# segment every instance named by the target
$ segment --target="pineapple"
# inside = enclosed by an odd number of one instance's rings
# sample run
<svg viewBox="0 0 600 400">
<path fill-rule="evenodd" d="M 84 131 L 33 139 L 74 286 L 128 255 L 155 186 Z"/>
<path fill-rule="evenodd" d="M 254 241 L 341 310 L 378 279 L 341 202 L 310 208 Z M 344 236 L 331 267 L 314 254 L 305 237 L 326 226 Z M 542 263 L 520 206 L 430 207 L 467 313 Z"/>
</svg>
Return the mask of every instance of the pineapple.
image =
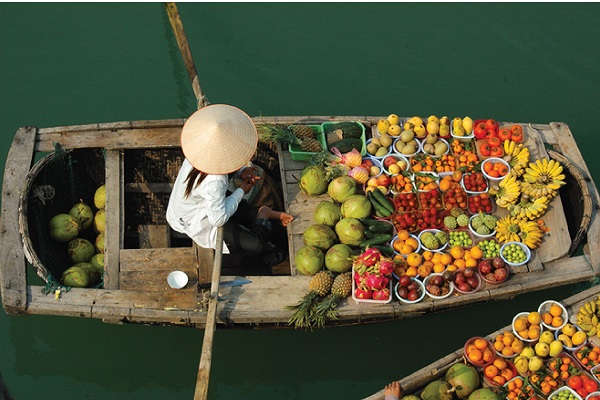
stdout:
<svg viewBox="0 0 600 400">
<path fill-rule="evenodd" d="M 311 127 L 304 125 L 297 125 L 290 128 L 290 127 L 280 124 L 257 124 L 257 129 L 260 140 L 264 142 L 281 143 L 286 143 L 299 145 L 302 151 L 318 153 L 323 150 L 321 143 L 317 140 Z M 308 130 L 311 133 L 307 134 Z"/>
<path fill-rule="evenodd" d="M 292 131 L 297 138 L 298 138 L 302 141 L 305 139 L 311 138 L 315 139 L 315 133 L 311 127 L 307 125 L 292 125 Z"/>
<path fill-rule="evenodd" d="M 294 324 L 295 328 L 307 328 L 312 327 L 314 322 L 313 319 L 314 308 L 319 299 L 327 295 L 331 289 L 334 280 L 330 271 L 323 270 L 316 273 L 311 280 L 309 284 L 309 290 L 297 305 L 285 307 L 288 309 L 295 310 L 293 314 L 288 321 L 288 325 Z"/>
<path fill-rule="evenodd" d="M 352 288 L 352 277 L 350 272 L 346 272 L 336 276 L 331 287 L 331 294 L 315 307 L 313 318 L 314 324 L 318 327 L 324 327 L 325 321 L 329 319 L 333 320 L 337 319 L 337 314 L 336 310 L 337 306 L 341 300 L 349 296 Z"/>
</svg>

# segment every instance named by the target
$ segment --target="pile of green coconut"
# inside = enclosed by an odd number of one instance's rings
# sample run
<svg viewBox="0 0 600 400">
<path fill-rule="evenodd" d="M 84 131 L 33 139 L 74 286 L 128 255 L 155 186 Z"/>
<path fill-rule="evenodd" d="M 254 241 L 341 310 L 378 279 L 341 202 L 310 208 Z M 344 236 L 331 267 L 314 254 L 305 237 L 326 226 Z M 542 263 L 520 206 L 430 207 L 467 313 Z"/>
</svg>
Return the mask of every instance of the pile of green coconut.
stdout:
<svg viewBox="0 0 600 400">
<path fill-rule="evenodd" d="M 61 278 L 61 283 L 66 286 L 83 288 L 97 286 L 101 281 L 104 271 L 105 210 L 106 191 L 105 184 L 96 189 L 94 199 L 95 213 L 90 205 L 80 201 L 76 204 L 66 213 L 57 214 L 49 220 L 48 232 L 51 239 L 66 244 L 66 251 L 73 264 L 63 272 Z M 94 243 L 80 236 L 84 233 L 87 233 L 89 229 L 93 229 L 95 233 Z"/>
<path fill-rule="evenodd" d="M 445 374 L 443 378 L 429 382 L 419 394 L 410 394 L 403 396 L 401 400 L 500 400 L 501 396 L 495 391 L 488 387 L 482 386 L 479 372 L 472 366 L 461 362 L 457 362 L 451 366 Z"/>
</svg>

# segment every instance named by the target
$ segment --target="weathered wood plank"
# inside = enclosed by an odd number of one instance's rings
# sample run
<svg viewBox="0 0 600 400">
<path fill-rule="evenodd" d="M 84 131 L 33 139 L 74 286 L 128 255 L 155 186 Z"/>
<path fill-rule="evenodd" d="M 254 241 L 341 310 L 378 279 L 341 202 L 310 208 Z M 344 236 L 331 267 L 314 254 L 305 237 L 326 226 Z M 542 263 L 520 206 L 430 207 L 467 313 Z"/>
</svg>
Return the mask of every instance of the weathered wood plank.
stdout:
<svg viewBox="0 0 600 400">
<path fill-rule="evenodd" d="M 121 150 L 107 150 L 105 156 L 106 184 L 106 223 L 105 248 L 105 264 L 104 287 L 107 289 L 119 289 L 119 274 L 120 270 L 119 261 L 119 251 L 123 248 L 124 232 L 124 208 L 123 185 L 124 178 L 123 171 L 123 154 Z"/>
<path fill-rule="evenodd" d="M 142 249 L 123 249 L 120 253 L 120 266 L 121 272 L 130 272 L 152 270 L 174 270 L 179 268 L 188 269 L 196 269 L 196 255 L 194 247 L 182 247 L 180 248 L 164 248 Z"/>
<path fill-rule="evenodd" d="M 0 259 L 3 263 L 0 267 L 0 285 L 2 292 L 2 303 L 5 310 L 8 314 L 24 313 L 27 306 L 26 283 L 26 266 L 22 242 L 19 233 L 19 218 L 18 214 L 21 188 L 26 179 L 27 174 L 33 162 L 33 152 L 36 135 L 36 128 L 30 127 L 22 127 L 17 131 L 8 153 L 5 166 L 2 193 L 2 213 L 0 221 Z"/>
<path fill-rule="evenodd" d="M 170 247 L 170 242 L 169 225 L 141 225 L 138 227 L 139 239 L 139 247 L 143 249 L 148 248 L 163 248 Z"/>
</svg>

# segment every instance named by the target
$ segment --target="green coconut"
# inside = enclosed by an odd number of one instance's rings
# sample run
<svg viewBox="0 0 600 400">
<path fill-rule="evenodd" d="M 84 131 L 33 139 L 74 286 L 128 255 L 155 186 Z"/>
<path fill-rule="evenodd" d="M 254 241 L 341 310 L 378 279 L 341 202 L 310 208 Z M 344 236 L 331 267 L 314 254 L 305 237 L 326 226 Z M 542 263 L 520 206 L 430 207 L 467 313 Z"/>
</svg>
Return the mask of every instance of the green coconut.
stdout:
<svg viewBox="0 0 600 400">
<path fill-rule="evenodd" d="M 500 396 L 495 392 L 489 388 L 481 388 L 474 391 L 469 395 L 468 400 L 500 400 Z"/>
<path fill-rule="evenodd" d="M 62 283 L 66 286 L 77 287 L 83 288 L 88 286 L 90 282 L 90 277 L 87 270 L 84 269 L 79 266 L 72 266 L 63 272 L 61 279 Z"/>
<path fill-rule="evenodd" d="M 317 247 L 322 250 L 326 251 L 334 245 L 338 240 L 336 235 L 333 229 L 326 225 L 317 224 L 313 224 L 305 229 L 303 236 L 303 241 L 304 245 L 311 245 Z"/>
<path fill-rule="evenodd" d="M 313 275 L 323 269 L 324 263 L 324 254 L 322 250 L 314 246 L 307 245 L 309 246 L 304 246 L 297 251 L 295 255 L 295 261 L 296 267 L 299 272 L 304 275 Z"/>
<path fill-rule="evenodd" d="M 459 400 L 467 397 L 474 391 L 480 387 L 480 376 L 476 369 L 472 366 L 460 362 L 451 366 L 446 373 L 444 378 L 454 389 L 454 391 Z"/>
<path fill-rule="evenodd" d="M 94 203 L 95 207 L 99 209 L 103 209 L 105 208 L 106 196 L 106 187 L 107 186 L 103 185 L 99 187 L 98 187 L 94 195 Z"/>
<path fill-rule="evenodd" d="M 90 261 L 89 261 L 93 268 L 101 275 L 104 273 L 104 254 L 102 253 L 97 253 L 91 257 Z"/>
<path fill-rule="evenodd" d="M 100 253 L 104 253 L 105 251 L 105 234 L 103 233 L 101 233 L 97 235 L 97 236 L 94 244 L 96 252 Z"/>
<path fill-rule="evenodd" d="M 325 257 L 325 267 L 329 270 L 334 272 L 341 273 L 345 272 L 351 269 L 353 261 L 352 254 L 352 248 L 345 244 L 336 244 L 327 250 Z"/>
<path fill-rule="evenodd" d="M 94 219 L 93 224 L 94 228 L 97 233 L 104 233 L 105 231 L 106 217 L 105 210 L 103 209 L 99 209 L 94 216 Z"/>
<path fill-rule="evenodd" d="M 79 224 L 76 218 L 68 214 L 62 213 L 52 217 L 49 222 L 49 226 L 48 231 L 50 237 L 55 240 L 62 243 L 66 243 L 77 237 L 79 233 Z"/>
<path fill-rule="evenodd" d="M 81 263 L 77 263 L 72 267 L 77 267 L 83 269 L 87 273 L 89 277 L 89 281 L 88 286 L 91 286 L 96 284 L 100 280 L 100 276 L 101 276 L 89 262 L 79 262 Z"/>
<path fill-rule="evenodd" d="M 334 227 L 337 222 L 341 219 L 341 213 L 340 206 L 332 201 L 324 200 L 319 203 L 316 207 L 313 213 L 313 219 L 316 224 L 321 224 L 329 226 Z"/>
<path fill-rule="evenodd" d="M 327 191 L 330 197 L 335 201 L 339 203 L 343 203 L 349 198 L 357 193 L 357 187 L 356 180 L 346 175 L 334 178 L 328 185 Z"/>
<path fill-rule="evenodd" d="M 351 196 L 345 201 L 341 204 L 341 214 L 343 218 L 357 218 L 355 219 L 366 218 L 371 215 L 371 210 L 372 206 L 370 202 L 365 195 L 360 194 L 356 194 Z"/>
<path fill-rule="evenodd" d="M 326 175 L 325 169 L 320 166 L 312 165 L 304 168 L 301 174 L 301 177 L 299 181 L 299 184 L 301 192 L 307 195 L 312 196 L 316 196 L 327 192 L 328 182 Z"/>
<path fill-rule="evenodd" d="M 75 218 L 76 218 L 80 226 L 80 231 L 82 232 L 86 230 L 91 226 L 93 222 L 94 214 L 90 206 L 81 201 L 72 207 L 68 214 Z"/>
<path fill-rule="evenodd" d="M 89 241 L 85 239 L 81 238 L 75 238 L 68 243 L 67 250 L 69 256 L 74 263 L 85 262 L 89 261 L 96 251 L 94 245 Z"/>
<path fill-rule="evenodd" d="M 422 400 L 453 400 L 453 396 L 452 387 L 448 382 L 441 380 L 436 380 L 429 383 L 423 390 L 420 395 Z"/>
<path fill-rule="evenodd" d="M 365 239 L 364 226 L 360 221 L 354 218 L 343 218 L 335 225 L 335 231 L 337 235 L 339 240 L 342 244 L 346 244 L 352 246 L 357 246 Z"/>
</svg>

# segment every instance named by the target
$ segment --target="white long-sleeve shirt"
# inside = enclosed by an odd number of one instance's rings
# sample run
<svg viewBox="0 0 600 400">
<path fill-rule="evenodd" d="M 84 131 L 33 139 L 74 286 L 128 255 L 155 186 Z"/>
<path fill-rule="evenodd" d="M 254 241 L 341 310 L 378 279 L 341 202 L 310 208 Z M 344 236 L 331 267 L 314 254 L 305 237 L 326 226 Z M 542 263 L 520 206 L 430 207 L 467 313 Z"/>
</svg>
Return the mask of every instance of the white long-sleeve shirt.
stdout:
<svg viewBox="0 0 600 400">
<path fill-rule="evenodd" d="M 224 225 L 235 212 L 244 195 L 244 191 L 240 188 L 235 189 L 231 195 L 226 195 L 229 184 L 228 175 L 208 175 L 199 186 L 195 186 L 188 197 L 185 197 L 186 179 L 193 166 L 185 159 L 177 177 L 170 197 L 166 215 L 169 225 L 176 231 L 187 235 L 202 247 L 215 249 L 218 227 Z M 223 253 L 229 253 L 227 246 L 223 242 Z"/>
</svg>

